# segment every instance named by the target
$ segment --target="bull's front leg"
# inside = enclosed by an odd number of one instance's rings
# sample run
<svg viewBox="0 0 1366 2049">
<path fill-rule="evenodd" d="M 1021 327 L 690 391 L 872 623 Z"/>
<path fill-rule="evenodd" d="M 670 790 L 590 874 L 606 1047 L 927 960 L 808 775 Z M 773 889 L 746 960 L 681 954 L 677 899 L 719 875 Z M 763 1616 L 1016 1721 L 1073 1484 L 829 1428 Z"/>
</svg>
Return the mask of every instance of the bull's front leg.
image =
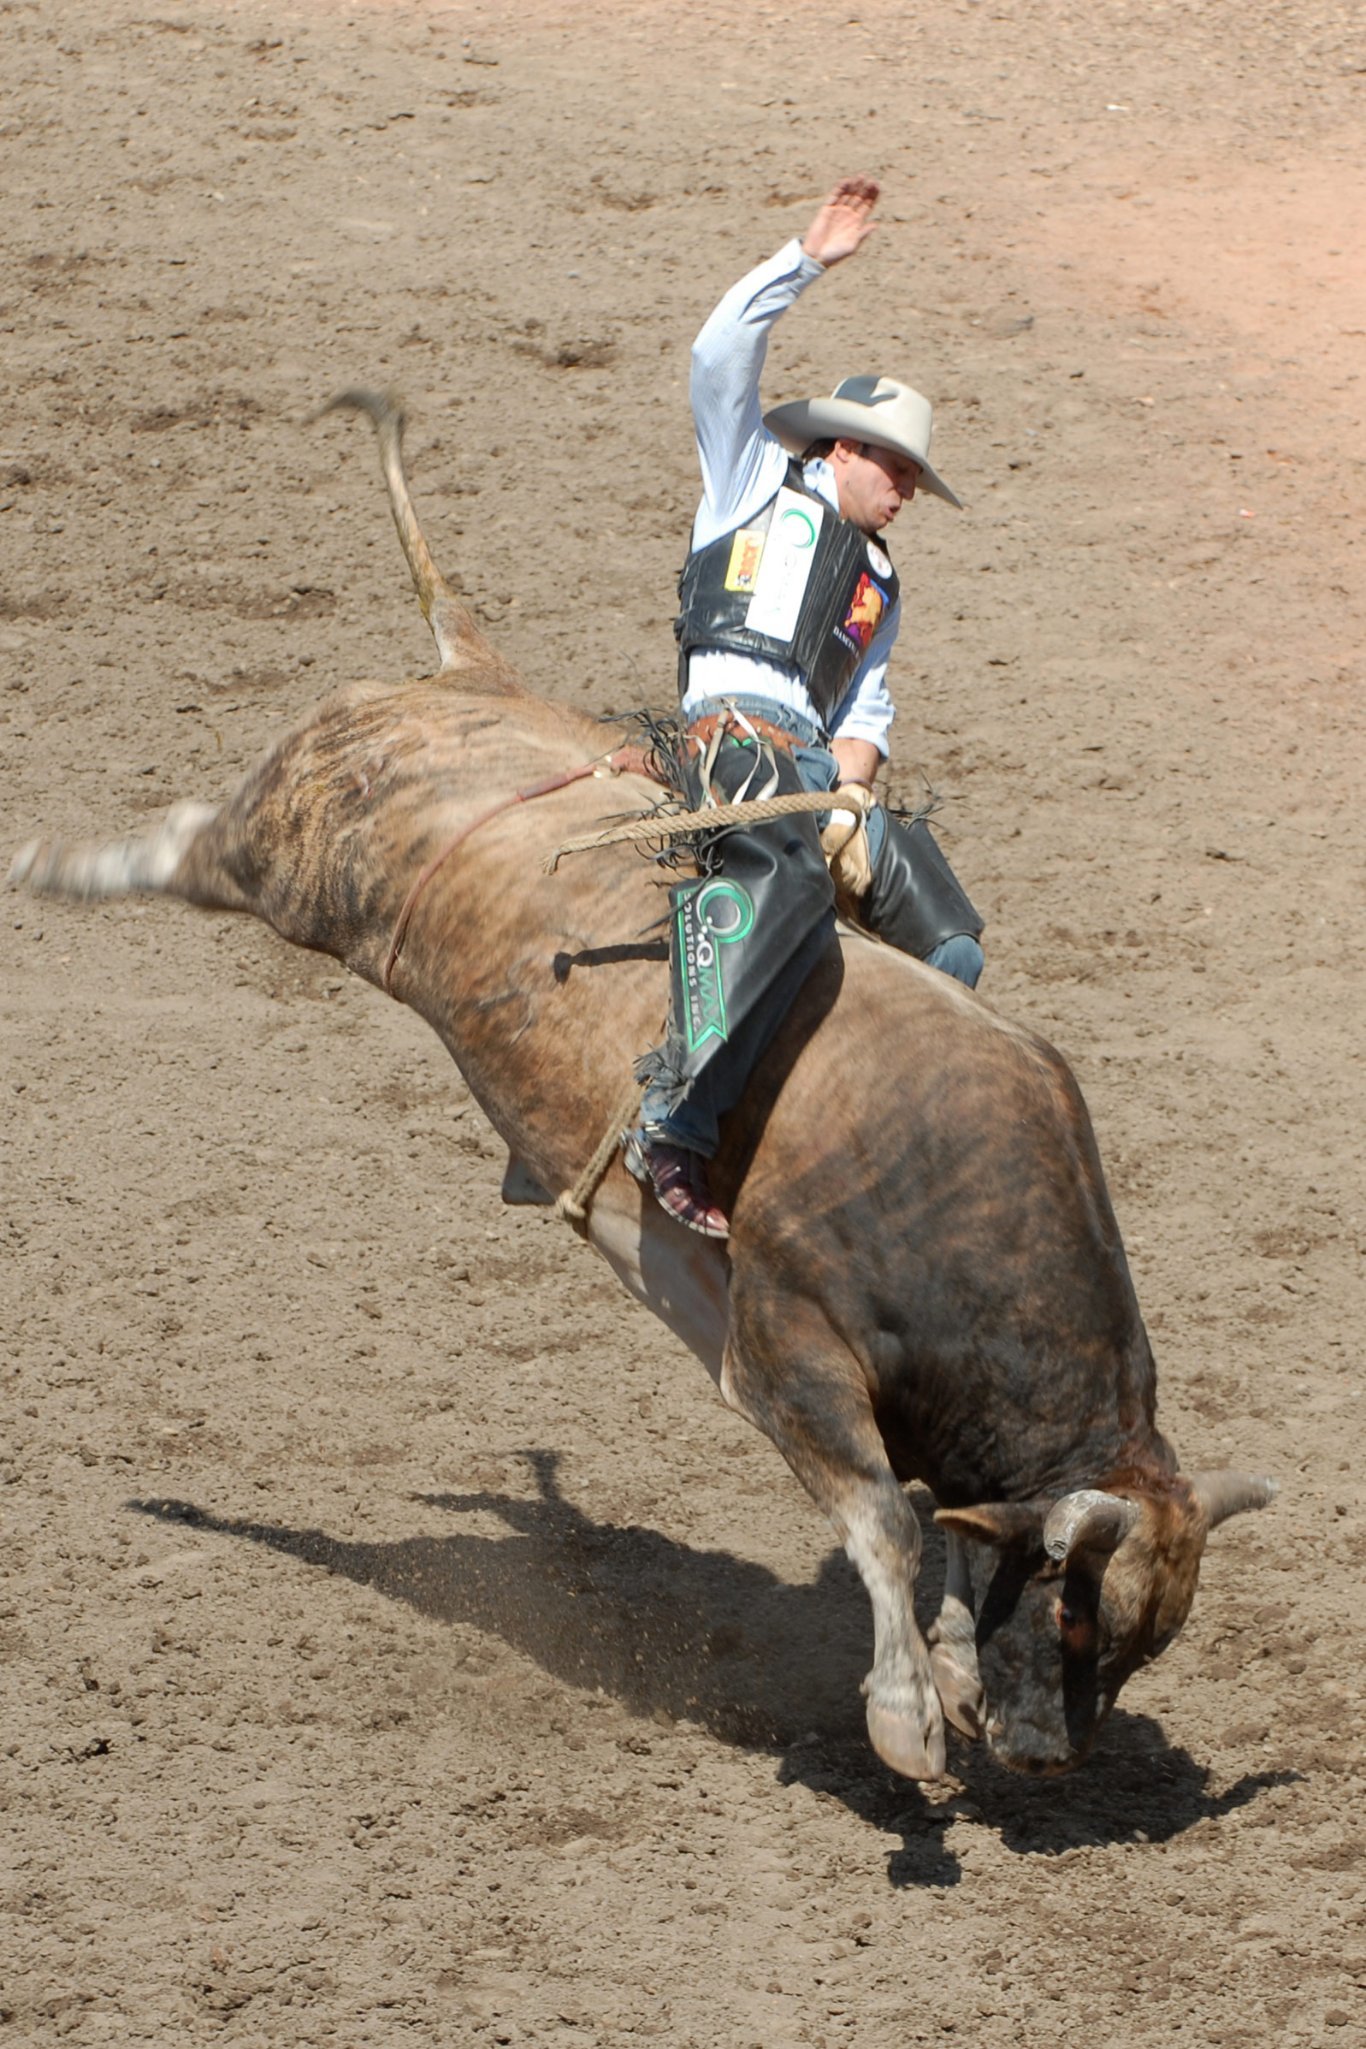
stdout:
<svg viewBox="0 0 1366 2049">
<path fill-rule="evenodd" d="M 946 1531 L 946 1560 L 945 1582 L 940 1612 L 930 1632 L 932 1674 L 945 1715 L 960 1732 L 972 1738 L 980 1738 L 983 1727 L 984 1694 L 977 1659 L 973 1588 L 965 1543 L 954 1531 Z"/>
<path fill-rule="evenodd" d="M 916 1780 L 937 1779 L 945 1770 L 945 1730 L 928 1651 L 914 1618 L 913 1595 L 921 1548 L 918 1520 L 889 1464 L 874 1418 L 869 1392 L 857 1362 L 817 1310 L 780 1297 L 769 1283 L 749 1286 L 738 1275 L 732 1291 L 733 1314 L 720 1383 L 726 1401 L 770 1438 L 837 1530 L 868 1591 L 874 1620 L 874 1663 L 864 1683 L 868 1732 L 876 1753 L 893 1769 Z"/>
</svg>

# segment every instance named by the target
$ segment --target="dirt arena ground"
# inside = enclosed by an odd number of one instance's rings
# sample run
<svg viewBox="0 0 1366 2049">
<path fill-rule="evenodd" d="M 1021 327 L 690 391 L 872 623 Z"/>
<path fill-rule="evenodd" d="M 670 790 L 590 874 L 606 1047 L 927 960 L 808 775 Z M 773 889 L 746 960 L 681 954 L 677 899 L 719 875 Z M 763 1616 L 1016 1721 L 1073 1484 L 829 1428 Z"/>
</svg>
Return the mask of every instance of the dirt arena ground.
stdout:
<svg viewBox="0 0 1366 2049">
<path fill-rule="evenodd" d="M 1087 1089 L 1161 1367 L 1162 1420 L 1187 1461 L 1277 1473 L 1281 1499 L 1217 1533 L 1187 1632 L 1127 1693 L 1091 1766 L 1068 1783 L 1015 1782 L 960 1745 L 940 1797 L 894 1779 L 867 1750 L 858 1691 L 871 1631 L 854 1575 L 771 1447 L 725 1412 L 704 1374 L 545 1214 L 500 1209 L 501 1152 L 435 1040 L 406 1012 L 257 928 L 161 905 L 76 910 L 4 900 L 4 1153 L 0 2044 L 668 2044 L 671 2048 L 1366 2043 L 1363 1714 L 1363 805 L 1363 17 L 1331 2 L 1057 0 L 551 6 L 11 0 L 0 8 L 5 173 L 0 641 L 5 838 L 105 832 L 226 789 L 277 729 L 335 681 L 430 664 L 363 427 L 307 414 L 345 383 L 396 383 L 410 402 L 413 480 L 438 557 L 533 685 L 596 710 L 669 699 L 673 576 L 697 489 L 685 391 L 689 340 L 721 289 L 801 226 L 836 174 L 868 167 L 885 181 L 884 228 L 863 257 L 812 291 L 775 338 L 767 391 L 798 396 L 865 364 L 900 371 L 937 398 L 936 458 L 969 510 L 919 504 L 897 530 L 907 605 L 893 791 L 939 790 L 951 854 L 989 918 L 986 997 L 1058 1041 Z"/>
</svg>

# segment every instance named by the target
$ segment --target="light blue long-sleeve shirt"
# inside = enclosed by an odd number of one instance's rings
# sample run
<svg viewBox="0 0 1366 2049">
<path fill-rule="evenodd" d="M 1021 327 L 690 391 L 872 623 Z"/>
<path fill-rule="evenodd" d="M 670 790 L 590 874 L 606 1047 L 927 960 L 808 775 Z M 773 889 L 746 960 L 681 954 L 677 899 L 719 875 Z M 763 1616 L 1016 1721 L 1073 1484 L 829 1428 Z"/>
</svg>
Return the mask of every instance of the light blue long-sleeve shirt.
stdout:
<svg viewBox="0 0 1366 2049">
<path fill-rule="evenodd" d="M 702 547 L 752 518 L 773 498 L 785 480 L 790 456 L 763 424 L 759 390 L 770 331 L 779 317 L 824 270 L 793 240 L 738 282 L 715 308 L 693 344 L 690 392 L 704 492 L 692 529 L 692 548 Z M 686 715 L 705 699 L 738 695 L 766 697 L 817 725 L 824 723 L 833 738 L 870 741 L 885 757 L 894 709 L 886 684 L 887 663 L 901 623 L 900 598 L 881 620 L 834 714 L 823 722 L 798 668 L 729 650 L 701 649 L 692 652 L 683 708 Z M 820 459 L 803 465 L 803 482 L 838 512 L 838 489 L 833 469 Z"/>
</svg>

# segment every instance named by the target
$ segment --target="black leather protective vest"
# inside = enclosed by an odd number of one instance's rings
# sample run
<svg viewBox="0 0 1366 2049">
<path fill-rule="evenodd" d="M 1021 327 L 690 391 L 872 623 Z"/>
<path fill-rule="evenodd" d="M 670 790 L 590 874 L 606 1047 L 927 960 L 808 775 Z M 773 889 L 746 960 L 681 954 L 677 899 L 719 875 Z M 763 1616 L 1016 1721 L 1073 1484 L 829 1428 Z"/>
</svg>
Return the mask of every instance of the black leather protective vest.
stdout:
<svg viewBox="0 0 1366 2049">
<path fill-rule="evenodd" d="M 726 649 L 797 667 L 822 721 L 832 718 L 878 626 L 897 599 L 900 583 L 882 546 L 803 485 L 799 463 L 791 463 L 783 489 L 753 518 L 688 556 L 679 579 L 680 612 L 674 626 L 680 654 L 680 690 L 686 689 L 688 656 L 696 649 Z"/>
</svg>

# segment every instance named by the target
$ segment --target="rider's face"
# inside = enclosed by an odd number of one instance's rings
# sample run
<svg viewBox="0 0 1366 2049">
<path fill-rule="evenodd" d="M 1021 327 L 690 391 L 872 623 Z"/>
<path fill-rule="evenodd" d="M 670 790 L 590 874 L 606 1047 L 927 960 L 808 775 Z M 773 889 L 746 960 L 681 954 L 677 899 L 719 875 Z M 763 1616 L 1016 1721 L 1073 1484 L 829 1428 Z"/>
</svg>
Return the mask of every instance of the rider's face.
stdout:
<svg viewBox="0 0 1366 2049">
<path fill-rule="evenodd" d="M 869 534 L 879 532 L 892 522 L 903 505 L 914 498 L 921 468 L 916 462 L 893 451 L 850 440 L 838 440 L 829 458 L 837 479 L 841 515 Z"/>
</svg>

